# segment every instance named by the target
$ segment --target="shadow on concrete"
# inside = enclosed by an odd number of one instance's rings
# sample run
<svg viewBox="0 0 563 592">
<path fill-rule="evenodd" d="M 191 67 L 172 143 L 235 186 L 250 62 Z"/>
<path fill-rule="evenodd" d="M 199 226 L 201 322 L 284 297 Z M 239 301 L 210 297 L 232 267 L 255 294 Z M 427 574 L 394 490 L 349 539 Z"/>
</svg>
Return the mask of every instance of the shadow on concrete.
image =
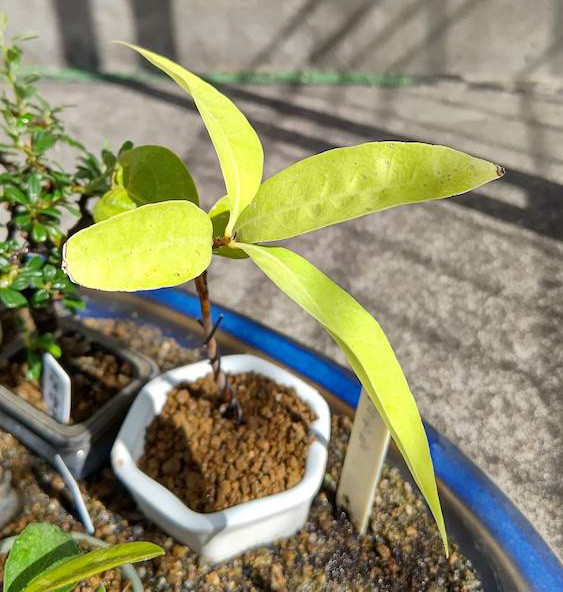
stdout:
<svg viewBox="0 0 563 592">
<path fill-rule="evenodd" d="M 65 59 L 69 66 L 89 71 L 97 71 L 100 64 L 96 40 L 96 33 L 92 13 L 92 8 L 90 0 L 83 0 L 79 2 L 75 0 L 53 0 L 54 9 L 56 16 L 60 33 L 60 38 Z"/>
<path fill-rule="evenodd" d="M 163 55 L 173 60 L 177 60 L 177 55 L 174 34 L 171 0 L 160 0 L 156 2 L 152 0 L 130 0 L 131 8 L 133 13 L 137 44 Z M 138 56 L 139 64 L 145 69 L 153 71 L 153 67 L 142 57 Z"/>
<path fill-rule="evenodd" d="M 308 62 L 311 64 L 317 64 L 322 61 L 325 56 L 330 53 L 350 35 L 353 34 L 354 30 L 363 22 L 367 16 L 377 5 L 381 3 L 381 0 L 366 0 L 354 11 L 350 14 L 347 18 L 336 30 L 316 44 L 310 53 Z"/>
<path fill-rule="evenodd" d="M 249 65 L 249 70 L 253 70 L 268 60 L 279 48 L 298 28 L 303 26 L 306 22 L 306 18 L 316 10 L 322 0 L 307 0 L 296 12 L 296 13 L 281 26 L 278 32 L 263 49 L 259 50 Z"/>
</svg>

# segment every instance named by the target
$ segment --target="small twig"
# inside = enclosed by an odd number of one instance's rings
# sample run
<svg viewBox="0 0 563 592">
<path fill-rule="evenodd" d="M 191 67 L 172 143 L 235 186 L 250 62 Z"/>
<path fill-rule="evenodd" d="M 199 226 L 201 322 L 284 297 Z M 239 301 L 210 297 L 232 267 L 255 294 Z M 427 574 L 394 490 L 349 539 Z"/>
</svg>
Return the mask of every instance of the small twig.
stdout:
<svg viewBox="0 0 563 592">
<path fill-rule="evenodd" d="M 214 336 L 222 321 L 224 317 L 225 316 L 221 313 L 219 316 L 212 329 L 208 336 L 206 337 L 202 343 L 202 346 L 207 346 L 209 342 Z"/>
<path fill-rule="evenodd" d="M 195 279 L 196 287 L 200 301 L 201 317 L 200 323 L 203 328 L 205 337 L 204 344 L 207 349 L 207 356 L 211 364 L 213 370 L 216 383 L 225 403 L 221 407 L 221 412 L 227 415 L 233 414 L 238 425 L 243 421 L 243 416 L 242 409 L 234 391 L 230 385 L 224 372 L 221 368 L 220 358 L 217 343 L 215 339 L 214 334 L 218 327 L 221 317 L 217 323 L 213 325 L 211 317 L 211 308 L 207 280 L 207 272 L 205 271 Z"/>
</svg>

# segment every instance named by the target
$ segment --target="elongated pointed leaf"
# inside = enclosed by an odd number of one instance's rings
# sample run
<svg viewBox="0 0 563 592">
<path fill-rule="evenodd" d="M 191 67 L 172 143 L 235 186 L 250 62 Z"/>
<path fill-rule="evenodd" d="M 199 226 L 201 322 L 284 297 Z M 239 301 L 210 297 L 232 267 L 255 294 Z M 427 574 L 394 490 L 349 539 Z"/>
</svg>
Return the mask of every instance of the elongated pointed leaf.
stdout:
<svg viewBox="0 0 563 592">
<path fill-rule="evenodd" d="M 230 217 L 229 202 L 226 196 L 219 199 L 211 209 L 209 212 L 213 227 L 213 237 L 223 237 Z M 242 249 L 223 246 L 218 248 L 214 249 L 214 253 L 221 256 L 234 259 L 244 259 L 249 257 Z"/>
<path fill-rule="evenodd" d="M 75 283 L 88 287 L 111 291 L 133 291 L 178 285 L 201 274 L 209 265 L 212 253 L 212 224 L 208 215 L 189 201 L 170 201 L 143 206 L 129 212 L 123 213 L 76 233 L 64 244 L 63 267 Z"/>
<path fill-rule="evenodd" d="M 194 182 L 188 169 L 181 159 L 169 149 L 160 146 L 146 145 L 127 150 L 119 156 L 119 163 L 122 168 L 121 177 L 122 183 L 132 201 L 139 206 L 159 202 L 173 200 L 188 200 L 199 206 L 198 194 Z"/>
<path fill-rule="evenodd" d="M 353 298 L 306 260 L 291 251 L 278 247 L 265 247 L 238 243 L 239 247 L 245 250 L 262 271 L 284 292 L 317 320 L 339 344 L 388 427 L 434 516 L 447 552 L 447 539 L 427 439 L 418 410 L 398 361 L 382 329 L 372 316 Z"/>
<path fill-rule="evenodd" d="M 37 577 L 26 587 L 24 592 L 51 592 L 65 586 L 80 582 L 94 575 L 124 564 L 147 560 L 164 554 L 164 550 L 154 544 L 146 542 L 131 542 L 93 551 L 76 558 L 70 559 L 61 564 L 46 571 Z"/>
<path fill-rule="evenodd" d="M 417 143 L 387 142 L 375 142 L 331 150 L 300 161 L 281 171 L 263 183 L 254 199 L 239 217 L 235 227 L 236 241 L 250 243 L 284 239 L 377 211 L 404 204 L 448 197 L 466 192 L 501 176 L 505 172 L 496 165 L 446 147 Z"/>
<path fill-rule="evenodd" d="M 96 222 L 100 222 L 121 213 L 135 209 L 137 206 L 130 198 L 126 190 L 121 187 L 116 187 L 106 192 L 95 204 L 93 212 L 93 217 Z"/>
<path fill-rule="evenodd" d="M 28 525 L 15 540 L 5 565 L 3 587 L 4 592 L 22 592 L 33 579 L 50 567 L 81 553 L 78 547 L 69 535 L 54 525 L 42 523 Z M 69 590 L 70 586 L 62 588 L 61 592 Z"/>
<path fill-rule="evenodd" d="M 192 96 L 208 131 L 218 156 L 224 178 L 230 205 L 231 218 L 225 231 L 230 234 L 240 213 L 253 199 L 262 180 L 263 166 L 263 150 L 258 136 L 241 111 L 226 97 L 211 85 L 167 58 L 134 45 L 122 43 L 140 54 L 168 75 L 182 88 Z"/>
</svg>

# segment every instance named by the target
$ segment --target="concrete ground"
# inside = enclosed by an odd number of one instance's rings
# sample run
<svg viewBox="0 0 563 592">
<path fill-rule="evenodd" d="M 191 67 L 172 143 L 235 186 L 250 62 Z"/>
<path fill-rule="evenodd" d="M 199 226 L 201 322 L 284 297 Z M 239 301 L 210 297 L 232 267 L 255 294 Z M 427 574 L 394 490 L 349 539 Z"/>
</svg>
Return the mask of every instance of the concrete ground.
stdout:
<svg viewBox="0 0 563 592">
<path fill-rule="evenodd" d="M 563 154 L 563 95 L 547 93 L 526 94 L 488 86 L 475 86 L 453 81 L 407 88 L 311 87 L 239 87 L 226 90 L 257 128 L 265 147 L 267 176 L 296 160 L 331 147 L 384 139 L 417 140 L 446 144 L 492 160 L 508 168 L 506 177 L 469 195 L 430 204 L 411 205 L 379 213 L 288 241 L 289 246 L 307 257 L 351 293 L 380 321 L 397 353 L 425 418 L 452 440 L 505 491 L 559 554 L 563 551 L 562 465 L 563 415 Z M 70 131 L 94 150 L 107 140 L 115 148 L 124 140 L 165 145 L 180 153 L 191 169 L 206 207 L 224 193 L 217 160 L 192 106 L 173 85 L 163 82 L 154 86 L 89 83 L 44 84 L 44 92 L 50 100 L 78 105 L 64 114 Z M 217 259 L 209 273 L 213 298 L 336 358 L 343 359 L 333 341 L 249 262 Z"/>
</svg>

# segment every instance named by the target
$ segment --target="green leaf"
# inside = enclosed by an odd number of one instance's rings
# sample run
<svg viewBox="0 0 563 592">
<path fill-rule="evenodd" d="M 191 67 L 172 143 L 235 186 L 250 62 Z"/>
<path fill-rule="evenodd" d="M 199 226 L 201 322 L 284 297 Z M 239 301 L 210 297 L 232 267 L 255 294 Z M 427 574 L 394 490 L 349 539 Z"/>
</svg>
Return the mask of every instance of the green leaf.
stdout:
<svg viewBox="0 0 563 592">
<path fill-rule="evenodd" d="M 49 299 L 49 294 L 47 290 L 43 289 L 39 289 L 33 293 L 31 298 L 31 302 L 34 307 L 40 307 L 44 305 Z"/>
<path fill-rule="evenodd" d="M 96 550 L 66 561 L 62 564 L 52 568 L 37 577 L 26 587 L 24 592 L 51 592 L 65 586 L 77 583 L 102 572 L 124 564 L 147 560 L 164 554 L 164 550 L 152 543 L 146 542 L 131 542 Z"/>
<path fill-rule="evenodd" d="M 4 581 L 3 588 L 4 592 L 22 592 L 32 580 L 47 569 L 61 561 L 80 555 L 80 550 L 70 536 L 54 525 L 41 523 L 35 523 L 26 527 L 16 539 L 6 562 L 4 573 Z M 61 590 L 69 590 L 72 586 L 66 586 Z"/>
<path fill-rule="evenodd" d="M 126 140 L 121 146 L 118 151 L 118 156 L 121 156 L 122 153 L 128 150 L 131 150 L 134 146 L 132 141 Z"/>
<path fill-rule="evenodd" d="M 118 215 L 80 231 L 71 237 L 65 244 L 63 268 L 75 283 L 88 287 L 111 291 L 132 291 L 178 285 L 199 275 L 209 266 L 212 253 L 212 225 L 208 215 L 191 202 L 182 200 L 150 204 Z"/>
<path fill-rule="evenodd" d="M 39 131 L 32 134 L 32 149 L 35 154 L 40 154 L 44 152 L 53 146 L 57 142 L 57 138 L 49 132 L 43 131 Z"/>
<path fill-rule="evenodd" d="M 42 359 L 38 352 L 33 351 L 28 348 L 27 354 L 28 370 L 25 377 L 29 380 L 39 380 L 41 375 L 42 365 Z"/>
<path fill-rule="evenodd" d="M 36 271 L 43 268 L 43 261 L 42 257 L 37 255 L 33 255 L 27 260 L 25 264 L 25 270 Z"/>
<path fill-rule="evenodd" d="M 28 178 L 28 182 L 27 191 L 29 199 L 33 201 L 38 197 L 41 191 L 41 181 L 39 176 L 35 173 L 31 173 Z"/>
<path fill-rule="evenodd" d="M 170 77 L 193 98 L 208 131 L 218 156 L 224 178 L 230 205 L 231 217 L 225 232 L 230 235 L 238 216 L 253 199 L 261 183 L 263 170 L 263 150 L 258 136 L 246 118 L 234 104 L 214 87 L 167 58 L 134 45 L 122 43 L 140 54 Z"/>
<path fill-rule="evenodd" d="M 8 186 L 5 190 L 5 196 L 9 201 L 18 203 L 22 205 L 28 205 L 29 201 L 28 197 L 19 189 L 13 186 Z"/>
<path fill-rule="evenodd" d="M 265 247 L 238 243 L 239 247 L 245 250 L 262 271 L 284 292 L 317 320 L 339 344 L 388 427 L 435 518 L 447 552 L 447 538 L 433 471 L 433 467 L 426 435 L 416 404 L 397 359 L 381 327 L 359 303 L 314 266 L 296 254 L 280 247 Z"/>
<path fill-rule="evenodd" d="M 13 289 L 9 288 L 0 288 L 0 299 L 6 308 L 18 308 L 22 307 L 27 306 L 27 301 L 25 297 L 19 292 Z"/>
<path fill-rule="evenodd" d="M 199 199 L 194 182 L 186 166 L 178 156 L 166 148 L 158 146 L 146 145 L 126 151 L 119 157 L 119 163 L 122 167 L 122 182 L 130 198 L 138 205 L 173 200 L 188 200 L 199 206 Z"/>
<path fill-rule="evenodd" d="M 10 288 L 19 291 L 26 289 L 29 285 L 31 279 L 23 273 L 21 273 L 13 279 L 10 284 Z"/>
<path fill-rule="evenodd" d="M 211 209 L 209 212 L 213 227 L 213 237 L 223 237 L 225 233 L 225 229 L 228 223 L 230 214 L 228 198 L 226 196 L 219 199 Z M 214 249 L 215 254 L 229 258 L 236 259 L 241 259 L 248 258 L 248 255 L 241 249 L 224 246 Z"/>
<path fill-rule="evenodd" d="M 37 336 L 37 342 L 41 348 L 41 349 L 50 353 L 55 357 L 58 358 L 62 355 L 62 350 L 57 341 L 53 333 L 45 333 Z"/>
<path fill-rule="evenodd" d="M 503 175 L 504 171 L 496 165 L 446 147 L 417 143 L 387 142 L 373 142 L 350 147 L 334 149 L 302 160 L 281 171 L 263 183 L 254 199 L 240 216 L 235 227 L 236 240 L 250 243 L 284 239 L 377 211 L 404 204 L 448 197 L 466 192 Z"/>
<path fill-rule="evenodd" d="M 54 280 L 57 274 L 57 269 L 54 265 L 50 264 L 46 264 L 48 265 L 45 265 L 42 271 L 43 277 L 45 281 L 50 282 Z"/>
<path fill-rule="evenodd" d="M 34 222 L 31 233 L 32 237 L 35 242 L 41 242 L 45 241 L 48 235 L 47 232 L 47 228 L 42 224 L 38 222 Z"/>
<path fill-rule="evenodd" d="M 17 215 L 14 219 L 15 224 L 19 227 L 24 227 L 28 226 L 31 222 L 31 216 L 28 214 L 20 214 L 22 215 Z"/>
<path fill-rule="evenodd" d="M 93 212 L 93 217 L 96 222 L 100 222 L 121 213 L 135 209 L 137 206 L 130 198 L 126 190 L 120 187 L 116 187 L 106 192 L 95 204 Z"/>
</svg>

